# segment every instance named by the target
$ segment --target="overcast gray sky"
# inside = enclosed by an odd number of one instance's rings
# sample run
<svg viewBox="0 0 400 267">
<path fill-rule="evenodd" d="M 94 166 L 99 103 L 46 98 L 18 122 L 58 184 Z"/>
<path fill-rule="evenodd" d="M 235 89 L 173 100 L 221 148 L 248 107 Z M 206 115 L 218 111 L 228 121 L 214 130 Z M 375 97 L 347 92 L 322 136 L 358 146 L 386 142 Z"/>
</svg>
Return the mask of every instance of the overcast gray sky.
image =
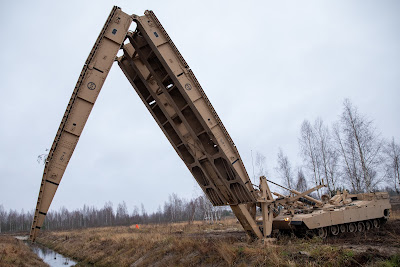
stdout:
<svg viewBox="0 0 400 267">
<path fill-rule="evenodd" d="M 269 174 L 273 178 L 279 146 L 287 153 L 294 166 L 301 164 L 298 154 L 298 140 L 301 122 L 305 119 L 313 120 L 319 116 L 328 124 L 338 119 L 344 98 L 350 98 L 359 111 L 375 121 L 375 125 L 385 138 L 395 137 L 399 142 L 400 56 L 400 1 L 345 1 L 114 1 L 1 1 L 0 6 L 2 31 L 0 47 L 0 77 L 1 83 L 0 130 L 0 203 L 7 209 L 34 209 L 44 168 L 36 162 L 37 156 L 50 148 L 67 104 L 83 65 L 113 5 L 119 5 L 125 13 L 142 15 L 147 8 L 153 10 L 194 72 L 236 144 L 251 176 L 251 151 L 258 151 L 266 155 Z M 130 210 L 142 202 L 148 211 L 154 211 L 174 192 L 187 199 L 199 193 L 198 186 L 117 65 L 114 65 L 105 83 L 54 199 L 51 210 L 64 206 L 70 209 L 80 208 L 85 204 L 101 207 L 109 200 L 116 204 L 125 200 Z"/>
</svg>

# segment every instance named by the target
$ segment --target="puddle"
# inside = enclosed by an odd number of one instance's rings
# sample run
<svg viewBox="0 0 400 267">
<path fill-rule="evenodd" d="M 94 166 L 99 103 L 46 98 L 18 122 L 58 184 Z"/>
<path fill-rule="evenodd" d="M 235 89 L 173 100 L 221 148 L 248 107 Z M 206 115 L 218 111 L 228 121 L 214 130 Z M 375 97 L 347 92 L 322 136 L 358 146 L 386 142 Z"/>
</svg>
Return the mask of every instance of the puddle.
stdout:
<svg viewBox="0 0 400 267">
<path fill-rule="evenodd" d="M 74 261 L 52 250 L 48 248 L 35 243 L 33 244 L 29 244 L 29 245 L 33 252 L 37 254 L 44 262 L 48 264 L 52 267 L 65 266 L 73 266 L 77 264 L 78 263 Z"/>
<path fill-rule="evenodd" d="M 22 236 L 16 236 L 17 239 L 25 241 L 26 244 L 30 247 L 32 251 L 36 254 L 46 263 L 50 266 L 53 267 L 63 266 L 64 267 L 69 266 L 73 266 L 77 264 L 77 262 L 58 253 L 48 248 L 36 243 L 32 243 L 28 241 L 28 237 Z"/>
</svg>

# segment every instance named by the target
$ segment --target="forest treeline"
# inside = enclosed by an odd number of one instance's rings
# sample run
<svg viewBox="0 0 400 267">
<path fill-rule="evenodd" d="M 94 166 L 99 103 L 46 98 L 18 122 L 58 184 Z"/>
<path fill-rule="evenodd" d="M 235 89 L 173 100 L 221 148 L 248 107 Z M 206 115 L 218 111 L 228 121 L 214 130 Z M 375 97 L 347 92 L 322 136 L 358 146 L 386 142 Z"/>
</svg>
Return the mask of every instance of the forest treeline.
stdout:
<svg viewBox="0 0 400 267">
<path fill-rule="evenodd" d="M 373 121 L 361 114 L 348 98 L 343 101 L 343 109 L 338 121 L 334 122 L 331 127 L 325 125 L 321 118 L 317 118 L 313 123 L 308 120 L 304 120 L 301 126 L 299 139 L 299 149 L 303 164 L 294 168 L 281 148 L 278 153 L 276 171 L 282 183 L 288 187 L 302 191 L 320 184 L 325 184 L 328 188 L 316 192 L 319 198 L 322 193 L 332 194 L 337 190 L 346 189 L 351 192 L 356 193 L 377 191 L 384 187 L 399 194 L 400 190 L 400 147 L 393 137 L 390 141 L 382 138 Z M 264 171 L 263 164 L 265 157 L 258 153 L 256 163 Z"/>
<path fill-rule="evenodd" d="M 343 104 L 343 110 L 339 120 L 333 123 L 331 127 L 325 125 L 322 119 L 318 118 L 312 123 L 305 119 L 301 126 L 299 140 L 300 154 L 303 162 L 302 166 L 293 167 L 287 155 L 280 149 L 277 156 L 276 172 L 282 184 L 298 191 L 303 192 L 310 188 L 324 183 L 327 187 L 314 193 L 318 198 L 323 194 L 334 194 L 336 190 L 346 189 L 353 193 L 379 191 L 383 190 L 393 194 L 400 194 L 400 146 L 395 141 L 394 137 L 390 140 L 383 139 L 372 121 L 360 112 L 347 98 Z M 207 197 L 202 196 L 187 200 L 172 194 L 162 207 L 155 212 L 148 214 L 142 204 L 140 209 L 134 206 L 133 212 L 129 213 L 125 202 L 118 204 L 115 210 L 112 203 L 108 202 L 101 208 L 85 206 L 81 209 L 70 211 L 63 207 L 58 211 L 50 211 L 47 215 L 43 228 L 52 230 L 147 223 L 161 223 L 200 220 L 206 219 L 213 220 L 220 218 L 224 214 L 230 213 L 227 209 L 219 207 L 213 207 Z M 11 210 L 6 212 L 0 204 L 0 232 L 17 231 L 30 231 L 34 211 L 28 212 Z M 257 174 L 267 176 L 266 159 L 261 153 L 257 153 L 255 163 L 258 169 Z M 43 159 L 45 155 L 40 155 L 39 159 Z"/>
<path fill-rule="evenodd" d="M 159 206 L 157 212 L 147 213 L 142 203 L 140 208 L 134 205 L 133 211 L 129 213 L 126 202 L 119 203 L 114 209 L 112 202 L 106 202 L 104 206 L 99 209 L 95 207 L 84 205 L 82 209 L 70 211 L 64 207 L 57 211 L 49 211 L 46 216 L 45 222 L 42 229 L 46 230 L 58 230 L 75 229 L 91 227 L 116 226 L 149 223 L 166 223 L 187 221 L 189 223 L 195 220 L 206 220 L 212 222 L 219 220 L 223 217 L 232 213 L 224 207 L 213 207 L 210 201 L 204 195 L 188 200 L 181 198 L 176 194 L 172 194 L 164 204 L 163 207 Z M 6 211 L 2 205 L 0 205 L 0 233 L 5 232 L 9 232 L 30 231 L 34 213 L 34 210 L 25 212 L 24 210 L 19 212 L 15 210 Z"/>
</svg>

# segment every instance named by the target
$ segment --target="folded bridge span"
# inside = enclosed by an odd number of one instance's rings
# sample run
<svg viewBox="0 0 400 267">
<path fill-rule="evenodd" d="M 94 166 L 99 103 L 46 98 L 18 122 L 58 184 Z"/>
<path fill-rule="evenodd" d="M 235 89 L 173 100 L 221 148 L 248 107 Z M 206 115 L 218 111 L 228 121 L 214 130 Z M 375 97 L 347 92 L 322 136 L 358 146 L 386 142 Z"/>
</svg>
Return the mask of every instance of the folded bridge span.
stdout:
<svg viewBox="0 0 400 267">
<path fill-rule="evenodd" d="M 262 234 L 255 222 L 254 214 L 249 213 L 249 207 L 255 208 L 257 196 L 236 147 L 190 68 L 152 11 L 146 11 L 144 16 L 128 15 L 119 8 L 114 6 L 84 66 L 67 107 L 46 161 L 30 236 L 33 242 L 43 224 L 47 212 L 97 97 L 114 61 L 116 61 L 139 96 L 179 156 L 184 162 L 214 206 L 230 205 L 241 224 L 250 236 L 262 238 Z M 128 31 L 133 20 L 137 26 L 134 32 Z M 116 58 L 119 49 L 123 49 L 123 56 Z"/>
</svg>

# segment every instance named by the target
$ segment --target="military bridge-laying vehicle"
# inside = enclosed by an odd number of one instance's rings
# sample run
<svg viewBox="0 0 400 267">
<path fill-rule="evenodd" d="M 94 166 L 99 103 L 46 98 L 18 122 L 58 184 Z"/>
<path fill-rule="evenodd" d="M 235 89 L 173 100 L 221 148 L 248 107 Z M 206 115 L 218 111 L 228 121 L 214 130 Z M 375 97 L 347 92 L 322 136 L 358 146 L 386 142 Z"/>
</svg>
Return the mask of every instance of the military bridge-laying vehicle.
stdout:
<svg viewBox="0 0 400 267">
<path fill-rule="evenodd" d="M 390 215 L 387 193 L 376 193 L 353 195 L 345 193 L 334 196 L 331 200 L 321 201 L 309 197 L 310 190 L 302 193 L 292 190 L 290 196 L 280 196 L 274 199 L 268 185 L 265 177 L 261 177 L 259 187 L 253 185 L 234 143 L 192 71 L 155 15 L 152 11 L 145 11 L 144 16 L 128 15 L 117 7 L 113 7 L 84 65 L 65 112 L 46 161 L 29 239 L 34 241 L 44 223 L 45 217 L 84 127 L 112 65 L 115 60 L 179 156 L 183 161 L 213 205 L 218 206 L 229 205 L 249 237 L 262 239 L 270 237 L 273 229 L 302 231 L 315 229 L 323 237 L 329 232 L 334 235 L 339 232 L 361 230 L 377 226 Z M 258 206 L 261 210 L 261 219 L 257 221 L 256 210 Z M 129 30 L 132 22 L 137 23 L 134 31 Z M 123 56 L 117 57 L 119 50 L 123 50 Z M 278 207 L 284 207 L 278 216 Z"/>
</svg>

